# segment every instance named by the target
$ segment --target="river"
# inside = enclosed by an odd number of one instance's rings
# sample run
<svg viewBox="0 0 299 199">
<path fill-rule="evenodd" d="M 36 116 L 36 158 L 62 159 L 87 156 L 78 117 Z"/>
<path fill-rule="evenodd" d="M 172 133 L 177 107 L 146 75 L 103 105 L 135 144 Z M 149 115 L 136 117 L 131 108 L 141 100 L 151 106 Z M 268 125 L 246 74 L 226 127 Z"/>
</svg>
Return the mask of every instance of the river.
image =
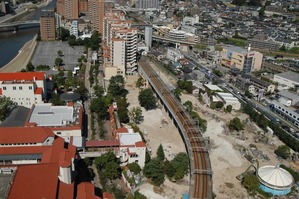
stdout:
<svg viewBox="0 0 299 199">
<path fill-rule="evenodd" d="M 27 41 L 31 40 L 34 36 L 39 30 L 39 28 L 29 28 L 31 29 L 27 29 L 19 30 L 19 31 L 15 33 L 11 32 L 1 32 L 0 35 L 0 67 L 2 67 L 11 61 L 18 53 L 21 48 Z M 36 10 L 34 13 L 29 15 L 31 17 L 27 20 L 34 20 L 39 19 L 40 14 L 42 9 L 45 10 L 45 9 L 49 9 L 54 7 L 56 3 L 56 0 L 52 0 L 47 6 Z"/>
</svg>

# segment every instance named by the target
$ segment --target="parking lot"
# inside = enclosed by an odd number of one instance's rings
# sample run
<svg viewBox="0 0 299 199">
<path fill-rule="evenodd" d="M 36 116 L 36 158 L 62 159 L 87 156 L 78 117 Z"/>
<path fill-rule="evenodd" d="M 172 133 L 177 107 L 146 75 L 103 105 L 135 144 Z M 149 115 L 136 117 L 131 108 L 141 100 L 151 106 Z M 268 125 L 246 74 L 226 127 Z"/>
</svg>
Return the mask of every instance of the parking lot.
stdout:
<svg viewBox="0 0 299 199">
<path fill-rule="evenodd" d="M 63 55 L 61 57 L 63 61 L 63 66 L 65 70 L 72 70 L 76 66 L 78 62 L 78 58 L 79 58 L 83 55 L 84 51 L 84 46 L 72 46 L 74 47 L 69 46 L 67 42 L 55 41 L 48 42 L 42 41 L 43 42 L 39 42 L 37 48 L 34 53 L 32 60 L 32 64 L 35 66 L 42 65 L 49 65 L 51 69 L 55 64 L 55 59 L 60 56 L 57 55 L 57 51 L 62 51 Z"/>
</svg>

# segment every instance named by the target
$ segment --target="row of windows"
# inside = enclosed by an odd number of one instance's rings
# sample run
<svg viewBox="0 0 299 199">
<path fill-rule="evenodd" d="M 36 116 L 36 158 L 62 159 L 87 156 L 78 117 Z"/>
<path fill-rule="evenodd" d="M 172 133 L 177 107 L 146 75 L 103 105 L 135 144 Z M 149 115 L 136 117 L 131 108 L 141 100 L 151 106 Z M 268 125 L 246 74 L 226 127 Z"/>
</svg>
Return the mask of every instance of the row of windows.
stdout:
<svg viewBox="0 0 299 199">
<path fill-rule="evenodd" d="M 295 119 L 297 119 L 296 115 L 294 115 L 290 112 L 289 111 L 284 109 L 285 108 L 281 108 L 279 105 L 278 108 L 278 109 L 282 110 L 284 112 Z M 299 118 L 298 117 L 298 119 L 299 119 Z"/>
<path fill-rule="evenodd" d="M 9 144 L 0 144 L 1 146 L 5 146 L 18 145 L 37 145 L 37 143 L 11 143 Z"/>
<path fill-rule="evenodd" d="M 23 86 L 19 86 L 19 90 L 23 90 Z M 13 90 L 17 90 L 17 87 L 15 86 L 13 86 Z M 32 90 L 34 88 L 31 86 L 29 86 L 29 90 Z M 5 86 L 4 85 L 3 90 L 7 90 L 7 87 Z"/>
</svg>

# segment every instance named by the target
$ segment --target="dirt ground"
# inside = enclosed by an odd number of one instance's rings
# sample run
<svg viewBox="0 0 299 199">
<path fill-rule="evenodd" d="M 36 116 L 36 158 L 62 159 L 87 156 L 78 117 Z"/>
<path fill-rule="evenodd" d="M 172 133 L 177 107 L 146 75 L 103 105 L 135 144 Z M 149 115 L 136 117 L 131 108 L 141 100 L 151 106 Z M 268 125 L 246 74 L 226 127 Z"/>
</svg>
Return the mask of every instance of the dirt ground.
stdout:
<svg viewBox="0 0 299 199">
<path fill-rule="evenodd" d="M 263 131 L 256 125 L 249 120 L 247 115 L 237 111 L 230 113 L 224 113 L 224 111 L 213 110 L 202 104 L 193 95 L 183 94 L 181 97 L 183 103 L 188 100 L 193 102 L 194 110 L 198 112 L 201 117 L 207 120 L 207 130 L 203 135 L 210 138 L 210 151 L 209 153 L 211 161 L 213 174 L 213 191 L 216 195 L 216 199 L 250 198 L 245 188 L 242 187 L 240 182 L 236 177 L 247 169 L 251 164 L 244 156 L 240 149 L 248 148 L 249 144 L 253 144 L 267 155 L 269 159 L 259 158 L 259 166 L 270 165 L 276 165 L 278 161 L 274 152 L 277 147 L 282 144 L 277 138 L 266 134 L 268 140 L 268 144 L 256 142 L 253 139 L 259 134 L 263 134 Z M 159 145 L 162 144 L 165 150 L 166 158 L 171 159 L 177 152 L 186 152 L 183 142 L 178 131 L 174 126 L 172 122 L 164 110 L 159 108 L 151 111 L 145 111 L 143 108 L 144 122 L 138 126 L 146 134 L 145 138 L 149 147 L 152 149 L 152 156 L 154 156 Z M 169 198 L 173 199 L 178 198 L 182 198 L 182 194 L 189 191 L 188 182 L 189 177 L 186 177 L 184 181 L 180 184 L 173 183 L 166 180 L 162 187 L 162 191 L 156 189 L 148 183 L 141 184 L 140 191 L 150 199 Z M 130 91 L 127 97 L 130 104 L 129 109 L 134 106 L 139 106 L 138 101 L 138 94 L 139 90 L 135 87 L 135 83 L 139 77 L 133 76 L 129 76 L 126 81 L 126 88 Z M 227 125 L 232 118 L 239 117 L 245 124 L 245 128 L 241 136 L 228 130 Z M 160 76 L 168 85 L 174 81 L 169 81 L 165 75 L 160 72 Z"/>
<path fill-rule="evenodd" d="M 160 144 L 162 144 L 165 153 L 165 157 L 170 161 L 178 152 L 186 152 L 184 144 L 177 129 L 175 127 L 165 111 L 160 108 L 154 110 L 146 111 L 143 107 L 142 110 L 144 118 L 144 122 L 139 125 L 140 130 L 144 133 L 148 148 L 152 150 L 151 156 L 154 157 L 156 156 L 156 151 Z M 139 191 L 145 195 L 149 199 L 159 199 L 161 198 L 178 199 L 182 198 L 182 195 L 189 190 L 188 181 L 189 177 L 187 176 L 183 181 L 178 184 L 166 180 L 164 184 L 158 189 L 148 183 L 144 183 L 139 187 Z M 126 83 L 126 87 L 129 91 L 127 98 L 130 104 L 128 108 L 129 110 L 135 106 L 139 106 L 138 97 L 139 90 L 134 86 L 139 76 L 128 76 Z"/>
</svg>

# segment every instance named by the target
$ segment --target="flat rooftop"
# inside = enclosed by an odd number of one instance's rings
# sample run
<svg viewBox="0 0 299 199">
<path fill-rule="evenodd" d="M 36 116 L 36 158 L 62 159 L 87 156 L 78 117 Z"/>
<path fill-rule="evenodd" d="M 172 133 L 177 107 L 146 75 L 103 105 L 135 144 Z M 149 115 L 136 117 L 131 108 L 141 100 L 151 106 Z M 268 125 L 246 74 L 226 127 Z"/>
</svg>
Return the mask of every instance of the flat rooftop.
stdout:
<svg viewBox="0 0 299 199">
<path fill-rule="evenodd" d="M 223 91 L 221 88 L 216 85 L 208 84 L 203 85 L 209 89 L 209 90 L 214 91 Z"/>
<path fill-rule="evenodd" d="M 142 139 L 139 133 L 121 133 L 120 135 L 119 133 L 120 148 L 123 145 L 135 145 L 136 142 L 142 141 Z"/>
<path fill-rule="evenodd" d="M 36 123 L 38 127 L 39 126 L 53 127 L 70 126 L 79 124 L 80 114 L 80 107 L 78 106 L 54 106 L 53 107 L 51 103 L 46 103 L 44 104 L 37 104 L 34 106 L 28 122 L 31 123 Z"/>
<path fill-rule="evenodd" d="M 3 198 L 7 198 L 8 194 L 10 190 L 11 185 L 13 181 L 13 177 L 16 169 L 16 167 L 11 167 L 13 172 L 12 173 L 2 174 L 0 171 L 0 197 L 1 199 Z M 10 170 L 10 168 L 8 167 L 0 167 L 0 170 L 4 169 L 6 170 Z"/>
</svg>

